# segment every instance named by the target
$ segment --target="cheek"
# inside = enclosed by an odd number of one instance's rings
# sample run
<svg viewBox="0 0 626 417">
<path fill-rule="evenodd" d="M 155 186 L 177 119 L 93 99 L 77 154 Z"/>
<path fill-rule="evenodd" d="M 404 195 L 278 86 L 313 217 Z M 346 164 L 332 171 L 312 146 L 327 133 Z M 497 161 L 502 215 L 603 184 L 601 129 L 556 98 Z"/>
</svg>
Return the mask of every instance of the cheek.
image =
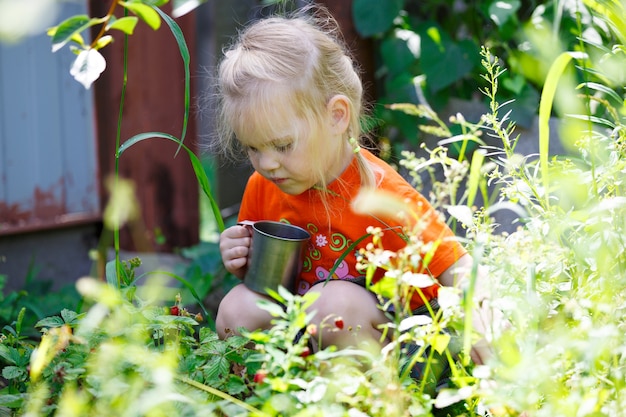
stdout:
<svg viewBox="0 0 626 417">
<path fill-rule="evenodd" d="M 297 155 L 295 154 L 289 158 L 285 158 L 282 162 L 283 162 L 282 166 L 293 175 L 302 179 L 309 179 L 312 175 L 313 169 L 312 171 L 311 157 L 307 156 Z"/>
<path fill-rule="evenodd" d="M 253 153 L 249 152 L 248 151 L 247 155 L 250 162 L 255 170 L 257 170 L 258 165 L 258 161 L 259 159 L 257 155 Z"/>
</svg>

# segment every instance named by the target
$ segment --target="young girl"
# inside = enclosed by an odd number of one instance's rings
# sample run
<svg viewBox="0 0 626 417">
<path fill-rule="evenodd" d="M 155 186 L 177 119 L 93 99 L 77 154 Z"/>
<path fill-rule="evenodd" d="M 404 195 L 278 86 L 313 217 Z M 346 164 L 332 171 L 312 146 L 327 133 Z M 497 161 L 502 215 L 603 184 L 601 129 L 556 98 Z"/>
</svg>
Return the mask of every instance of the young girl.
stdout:
<svg viewBox="0 0 626 417">
<path fill-rule="evenodd" d="M 343 330 L 326 331 L 322 336 L 322 344 L 343 347 L 354 343 L 355 328 L 359 340 L 381 341 L 380 325 L 389 322 L 375 297 L 364 285 L 364 271 L 358 270 L 356 252 L 370 241 L 366 239 L 335 268 L 335 264 L 350 245 L 366 234 L 368 226 L 384 228 L 383 247 L 393 252 L 405 246 L 405 242 L 394 230 L 402 226 L 397 220 L 356 213 L 351 204 L 361 189 L 374 188 L 387 191 L 411 203 L 425 227 L 422 239 L 439 245 L 427 267 L 428 271 L 439 283 L 423 290 L 428 300 L 435 300 L 439 285 L 456 285 L 455 269 L 471 265 L 471 259 L 424 198 L 391 167 L 358 144 L 362 111 L 362 83 L 343 45 L 333 18 L 299 14 L 289 17 L 271 17 L 254 23 L 241 33 L 238 41 L 227 51 L 219 67 L 220 119 L 220 146 L 230 152 L 245 151 L 255 170 L 249 180 L 242 199 L 239 220 L 272 220 L 290 223 L 306 229 L 312 236 L 297 285 L 297 293 L 316 292 L 321 294 L 311 308 L 318 324 L 327 317 L 341 317 Z M 252 330 L 270 327 L 271 316 L 256 305 L 261 296 L 239 283 L 220 302 L 216 322 L 217 332 L 222 338 L 236 332 L 239 327 Z M 226 269 L 241 279 L 244 275 L 252 236 L 248 228 L 236 225 L 225 230 L 220 237 L 220 250 Z M 412 307 L 417 309 L 424 301 L 416 295 Z M 335 272 L 326 283 L 330 271 Z"/>
</svg>

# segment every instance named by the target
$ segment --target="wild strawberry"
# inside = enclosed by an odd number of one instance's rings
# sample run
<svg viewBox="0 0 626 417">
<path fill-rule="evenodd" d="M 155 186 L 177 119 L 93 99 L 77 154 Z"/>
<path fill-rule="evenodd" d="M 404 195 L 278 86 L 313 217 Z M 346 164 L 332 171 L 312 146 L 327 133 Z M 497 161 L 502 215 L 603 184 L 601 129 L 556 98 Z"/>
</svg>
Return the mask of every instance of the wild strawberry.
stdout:
<svg viewBox="0 0 626 417">
<path fill-rule="evenodd" d="M 344 328 L 344 322 L 342 318 L 338 317 L 336 319 L 335 317 L 334 323 L 336 327 L 336 328 L 340 329 L 340 330 Z"/>
<path fill-rule="evenodd" d="M 267 371 L 260 369 L 255 374 L 253 380 L 256 383 L 262 383 L 265 379 L 267 375 Z"/>
<path fill-rule="evenodd" d="M 180 310 L 178 306 L 175 305 L 170 307 L 170 315 L 177 316 L 181 315 L 180 314 Z"/>
<path fill-rule="evenodd" d="M 300 354 L 301 357 L 304 358 L 308 357 L 311 353 L 311 351 L 309 347 L 304 347 L 302 352 Z"/>
</svg>

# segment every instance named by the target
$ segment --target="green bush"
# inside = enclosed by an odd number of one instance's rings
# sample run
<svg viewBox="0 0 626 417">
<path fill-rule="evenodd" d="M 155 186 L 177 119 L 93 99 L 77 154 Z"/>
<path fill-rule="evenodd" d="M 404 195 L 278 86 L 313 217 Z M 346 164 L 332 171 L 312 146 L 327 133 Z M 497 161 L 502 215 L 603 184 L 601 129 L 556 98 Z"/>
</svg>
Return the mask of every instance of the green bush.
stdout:
<svg viewBox="0 0 626 417">
<path fill-rule="evenodd" d="M 411 115 L 390 109 L 384 105 L 399 103 L 425 104 L 439 114 L 456 99 L 478 103 L 484 103 L 475 86 L 480 84 L 482 70 L 479 55 L 480 48 L 484 46 L 501 59 L 508 71 L 501 75 L 498 97 L 503 113 L 511 111 L 511 117 L 518 126 L 526 128 L 532 126 L 539 104 L 539 99 L 550 65 L 562 50 L 579 51 L 587 48 L 582 43 L 592 44 L 600 50 L 620 40 L 602 16 L 623 14 L 624 6 L 618 1 L 585 2 L 497 0 L 474 2 L 453 0 L 431 1 L 395 0 L 391 1 L 355 0 L 353 4 L 353 16 L 356 29 L 362 36 L 373 40 L 375 54 L 377 98 L 374 117 L 381 121 L 380 130 L 398 150 L 408 146 L 415 147 L 425 140 L 418 127 L 420 120 Z M 459 134 L 458 126 L 453 125 L 453 134 Z"/>
</svg>

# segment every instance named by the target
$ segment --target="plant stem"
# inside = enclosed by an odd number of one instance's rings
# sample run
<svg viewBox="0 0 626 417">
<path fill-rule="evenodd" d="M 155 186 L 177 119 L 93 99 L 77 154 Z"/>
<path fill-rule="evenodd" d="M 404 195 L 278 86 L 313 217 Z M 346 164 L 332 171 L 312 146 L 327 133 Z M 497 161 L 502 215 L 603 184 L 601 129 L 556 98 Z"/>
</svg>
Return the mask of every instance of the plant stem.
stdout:
<svg viewBox="0 0 626 417">
<path fill-rule="evenodd" d="M 113 0 L 109 9 L 109 10 L 105 16 L 105 19 L 99 32 L 95 38 L 93 40 L 91 44 L 91 48 L 94 48 L 100 38 L 103 36 L 107 29 L 107 25 L 109 21 L 110 21 L 114 14 L 114 11 L 117 5 L 118 1 L 119 0 Z"/>
<path fill-rule="evenodd" d="M 128 35 L 124 34 L 123 57 L 123 78 L 120 101 L 116 137 L 114 180 L 114 189 L 117 189 L 119 182 L 119 160 L 120 156 L 119 151 L 121 144 L 121 133 L 123 112 L 125 97 L 127 87 L 128 71 Z M 114 228 L 113 232 L 114 236 L 115 261 L 116 269 L 116 275 L 118 288 L 121 288 L 121 270 L 122 266 L 120 260 L 120 228 L 119 219 L 114 219 Z M 129 13 L 125 7 L 124 12 L 125 16 Z M 116 2 L 113 3 L 112 8 L 114 8 Z"/>
<path fill-rule="evenodd" d="M 175 378 L 193 387 L 211 394 L 228 401 L 243 408 L 252 413 L 259 416 L 269 416 L 269 415 L 254 407 L 228 394 L 216 389 L 191 379 L 179 376 L 176 376 Z"/>
</svg>

